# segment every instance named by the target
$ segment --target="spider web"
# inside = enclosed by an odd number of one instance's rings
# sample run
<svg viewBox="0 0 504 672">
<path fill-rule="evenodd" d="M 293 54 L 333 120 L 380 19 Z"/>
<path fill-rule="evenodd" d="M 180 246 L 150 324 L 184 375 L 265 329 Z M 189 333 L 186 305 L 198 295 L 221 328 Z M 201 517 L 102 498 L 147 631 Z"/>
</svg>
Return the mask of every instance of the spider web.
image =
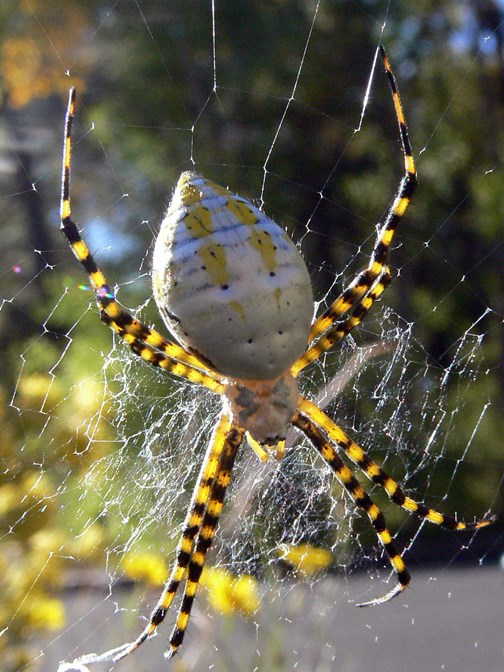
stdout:
<svg viewBox="0 0 504 672">
<path fill-rule="evenodd" d="M 213 394 L 147 369 L 99 323 L 91 292 L 66 243 L 57 235 L 60 152 L 65 93 L 70 83 L 79 86 L 73 159 L 73 207 L 84 236 L 122 304 L 143 320 L 162 328 L 150 295 L 150 262 L 153 239 L 179 172 L 192 168 L 256 202 L 300 244 L 312 278 L 319 311 L 368 263 L 376 228 L 401 178 L 402 164 L 393 107 L 384 73 L 373 61 L 378 41 L 385 42 L 400 87 L 420 176 L 420 185 L 391 250 L 394 283 L 357 332 L 308 370 L 300 386 L 415 499 L 469 520 L 502 511 L 503 312 L 502 297 L 502 100 L 496 89 L 504 81 L 502 3 L 489 3 L 486 14 L 470 1 L 418 4 L 360 1 L 172 2 L 167 9 L 146 0 L 83 3 L 9 2 L 9 25 L 1 36 L 4 101 L 2 181 L 3 206 L 0 329 L 6 372 L 1 386 L 3 441 L 0 556 L 4 584 L 0 646 L 8 670 L 57 670 L 59 662 L 119 645 L 137 635 L 156 600 L 170 564 L 206 444 L 221 407 Z M 243 446 L 209 561 L 211 567 L 256 581 L 248 599 L 232 592 L 228 615 L 219 614 L 210 590 L 201 589 L 181 655 L 172 664 L 174 669 L 391 669 L 502 669 L 498 643 L 503 621 L 496 587 L 497 561 L 503 549 L 502 526 L 458 536 L 419 522 L 392 506 L 378 489 L 369 487 L 405 555 L 415 589 L 380 609 L 356 610 L 352 604 L 386 593 L 393 576 L 367 520 L 357 513 L 312 448 L 292 432 L 284 460 L 262 464 Z M 175 616 L 169 613 L 157 637 L 116 667 L 124 671 L 158 666 Z M 281 556 L 285 548 L 306 549 L 304 563 L 295 571 Z M 430 652 L 417 648 L 426 636 L 435 638 Z M 317 548 L 329 552 L 317 572 Z"/>
</svg>

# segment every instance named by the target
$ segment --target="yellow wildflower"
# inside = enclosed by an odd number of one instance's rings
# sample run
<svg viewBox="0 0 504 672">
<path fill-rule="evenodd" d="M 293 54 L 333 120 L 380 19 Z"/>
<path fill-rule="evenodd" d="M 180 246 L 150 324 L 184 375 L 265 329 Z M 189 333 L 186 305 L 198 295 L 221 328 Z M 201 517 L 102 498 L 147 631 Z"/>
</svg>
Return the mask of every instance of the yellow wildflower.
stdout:
<svg viewBox="0 0 504 672">
<path fill-rule="evenodd" d="M 258 583 L 256 579 L 250 575 L 245 574 L 238 577 L 223 569 L 206 566 L 203 571 L 200 582 L 208 590 L 208 600 L 215 610 L 222 614 L 227 615 L 235 613 L 240 613 L 246 616 L 252 616 L 259 607 L 259 598 Z"/>
<path fill-rule="evenodd" d="M 62 628 L 65 623 L 65 614 L 63 605 L 60 600 L 41 594 L 30 598 L 29 608 L 26 611 L 26 621 L 29 626 L 37 629 L 56 630 Z"/>
<path fill-rule="evenodd" d="M 312 546 L 308 544 L 292 545 L 282 544 L 277 551 L 277 556 L 282 560 L 292 566 L 295 570 L 308 577 L 328 567 L 332 561 L 332 555 L 328 550 Z"/>
<path fill-rule="evenodd" d="M 123 557 L 122 566 L 126 575 L 136 581 L 143 580 L 154 586 L 162 586 L 166 580 L 168 573 L 165 561 L 159 554 L 147 553 L 128 553 Z"/>
</svg>

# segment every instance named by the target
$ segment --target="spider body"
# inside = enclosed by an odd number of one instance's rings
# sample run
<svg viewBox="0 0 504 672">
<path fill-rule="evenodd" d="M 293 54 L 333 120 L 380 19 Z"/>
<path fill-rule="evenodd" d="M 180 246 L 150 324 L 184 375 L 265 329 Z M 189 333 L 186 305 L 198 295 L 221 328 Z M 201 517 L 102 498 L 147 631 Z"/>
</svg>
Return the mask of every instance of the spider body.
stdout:
<svg viewBox="0 0 504 672">
<path fill-rule="evenodd" d="M 71 136 L 76 90 L 70 90 L 64 137 L 61 213 L 61 227 L 74 253 L 89 276 L 102 319 L 146 363 L 222 395 L 223 410 L 209 442 L 183 528 L 170 576 L 145 628 L 134 641 L 100 655 L 86 655 L 80 662 L 116 661 L 133 652 L 152 635 L 165 616 L 182 582 L 186 580 L 167 655 L 172 656 L 182 643 L 206 556 L 214 537 L 235 457 L 245 437 L 262 460 L 270 454 L 262 446 L 276 446 L 276 458 L 281 458 L 287 426 L 292 425 L 307 437 L 355 505 L 368 516 L 398 581 L 386 595 L 358 606 L 375 605 L 388 601 L 409 586 L 410 576 L 383 516 L 346 463 L 353 463 L 372 483 L 380 485 L 393 503 L 432 523 L 455 531 L 472 530 L 488 525 L 492 518 L 466 523 L 436 511 L 404 494 L 403 489 L 320 409 L 298 392 L 297 375 L 359 325 L 391 280 L 387 256 L 396 229 L 412 197 L 416 183 L 416 171 L 398 91 L 384 48 L 378 47 L 391 90 L 398 125 L 404 163 L 404 175 L 383 221 L 377 228 L 377 238 L 368 264 L 310 326 L 313 307 L 308 271 L 298 251 L 285 232 L 249 202 L 191 172 L 181 176 L 155 246 L 153 269 L 154 294 L 162 317 L 182 345 L 169 340 L 125 311 L 118 302 L 71 218 L 70 195 Z"/>
<path fill-rule="evenodd" d="M 287 430 L 296 407 L 298 399 L 298 386 L 297 381 L 290 372 L 286 372 L 272 380 L 237 380 L 231 379 L 227 385 L 224 395 L 228 403 L 231 416 L 238 425 L 248 432 L 249 444 L 255 449 L 255 441 L 261 445 L 271 447 L 285 441 Z M 261 459 L 266 457 L 265 453 L 260 450 L 255 450 Z"/>
<path fill-rule="evenodd" d="M 241 379 L 272 380 L 287 370 L 305 350 L 313 313 L 313 299 L 310 279 L 302 256 L 286 232 L 245 199 L 194 173 L 184 172 L 180 178 L 156 241 L 153 259 L 153 282 L 154 296 L 160 312 L 170 331 L 177 335 L 179 341 L 223 376 Z"/>
</svg>

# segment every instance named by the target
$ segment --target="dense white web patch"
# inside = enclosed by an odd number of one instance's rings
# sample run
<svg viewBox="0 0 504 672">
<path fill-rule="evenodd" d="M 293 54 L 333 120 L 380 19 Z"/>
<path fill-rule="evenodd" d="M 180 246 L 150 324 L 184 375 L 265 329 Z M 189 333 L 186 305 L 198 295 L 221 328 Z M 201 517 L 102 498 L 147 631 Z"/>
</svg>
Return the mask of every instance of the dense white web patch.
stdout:
<svg viewBox="0 0 504 672">
<path fill-rule="evenodd" d="M 81 271 L 62 241 L 55 262 L 33 244 L 27 258 L 16 236 L 6 232 L 7 254 L 0 319 L 12 326 L 20 313 L 29 313 L 35 335 L 17 350 L 10 342 L 8 354 L 14 370 L 13 385 L 4 392 L 8 401 L 7 433 L 17 441 L 16 459 L 6 461 L 5 473 L 23 474 L 24 495 L 0 540 L 12 550 L 11 563 L 22 565 L 14 542 L 24 539 L 26 524 L 44 529 L 44 510 L 62 522 L 39 540 L 39 566 L 20 593 L 18 608 L 7 615 L 5 638 L 14 629 L 19 613 L 29 610 L 53 567 L 64 576 L 66 619 L 60 634 L 43 633 L 24 665 L 56 670 L 58 661 L 121 644 L 142 628 L 159 589 L 146 596 L 146 583 L 125 591 L 123 580 L 130 556 L 152 557 L 158 572 L 164 556 L 169 566 L 206 443 L 219 411 L 219 399 L 204 391 L 149 370 L 100 325 L 85 277 L 81 292 L 72 280 Z M 172 176 L 189 165 L 233 189 L 236 173 L 266 213 L 287 226 L 305 252 L 310 272 L 317 285 L 317 308 L 325 307 L 354 273 L 366 265 L 378 221 L 396 186 L 390 181 L 371 220 L 366 207 L 348 213 L 334 186 L 347 158 L 361 152 L 359 142 L 376 100 L 388 95 L 385 78 L 370 53 L 348 55 L 365 63 L 365 78 L 356 82 L 347 116 L 312 102 L 305 70 L 326 30 L 338 31 L 327 18 L 330 2 L 304 3 L 295 27 L 305 35 L 294 48 L 286 75 L 264 97 L 271 110 L 265 135 L 257 138 L 259 162 L 242 148 L 236 154 L 222 149 L 222 142 L 232 144 L 243 127 L 225 115 L 254 101 L 260 83 L 244 81 L 228 64 L 239 56 L 225 40 L 224 7 L 215 0 L 198 6 L 206 15 L 207 41 L 188 44 L 185 55 L 173 52 L 157 37 L 155 7 L 135 0 L 133 12 L 122 13 L 118 2 L 96 19 L 71 60 L 48 37 L 46 49 L 57 53 L 62 69 L 79 78 L 80 52 L 95 49 L 97 62 L 105 56 L 116 25 L 129 20 L 134 31 L 147 33 L 151 57 L 159 63 L 162 85 L 170 86 L 179 103 L 177 122 L 161 129 L 164 142 L 178 145 L 178 165 L 158 169 Z M 446 292 L 405 319 L 391 306 L 388 292 L 355 334 L 311 368 L 302 381 L 303 393 L 310 395 L 415 498 L 451 515 L 460 484 L 489 457 L 484 442 L 494 439 L 486 421 L 496 401 L 485 381 L 490 375 L 486 345 L 503 326 L 498 302 L 486 304 L 470 273 L 489 259 L 481 254 L 467 267 L 455 267 Z M 340 604 L 368 598 L 390 572 L 369 529 L 315 453 L 293 431 L 284 461 L 261 464 L 250 450 L 242 448 L 211 557 L 212 566 L 258 577 L 262 606 L 251 626 L 238 624 L 250 638 L 249 669 L 258 669 L 275 647 L 263 633 L 276 625 L 284 638 L 303 622 L 302 609 L 319 626 L 305 645 L 289 646 L 286 658 L 301 669 L 319 669 L 342 656 L 327 625 Z M 74 154 L 74 208 L 87 241 L 121 300 L 141 319 L 157 323 L 149 288 L 150 248 L 163 205 L 148 198 L 150 165 L 141 177 L 130 169 L 111 138 L 130 133 L 130 118 L 106 120 L 80 106 Z M 401 224 L 398 241 L 391 253 L 397 295 L 418 256 L 448 270 L 454 258 L 437 241 L 448 228 L 456 236 L 458 214 L 472 194 L 458 194 L 437 206 L 435 219 L 419 223 L 413 210 Z M 340 134 L 330 167 L 319 183 L 283 172 L 282 153 L 303 112 L 309 125 L 328 125 L 328 138 Z M 226 661 L 234 660 L 228 637 L 203 593 L 183 654 L 188 669 L 211 669 L 216 648 Z M 472 323 L 456 323 L 438 358 L 425 349 L 419 336 L 432 315 L 458 295 L 477 304 Z M 331 551 L 335 580 L 309 575 L 301 588 L 278 556 L 279 547 L 306 544 Z M 21 151 L 17 161 L 31 176 L 56 227 L 61 118 L 45 151 L 50 158 L 29 166 Z M 419 157 L 419 171 L 428 173 L 443 150 L 435 142 L 447 114 L 467 94 L 467 79 L 477 63 L 476 56 L 452 98 L 430 123 Z M 368 488 L 385 511 L 391 531 L 399 530 L 407 559 L 422 558 L 423 525 L 388 507 L 378 489 Z M 348 9 L 357 7 L 375 46 L 399 20 L 387 3 L 371 11 L 366 3 L 347 2 Z M 393 135 L 393 104 L 383 103 L 391 122 L 365 151 L 390 156 L 382 170 L 400 177 L 401 157 Z M 480 544 L 478 534 L 464 535 L 465 551 L 445 532 L 447 553 L 440 553 L 444 569 L 465 553 L 473 568 L 495 550 Z M 496 477 L 475 483 L 480 510 L 464 509 L 463 516 L 481 516 L 498 502 L 503 464 L 496 464 Z M 188 107 L 179 63 L 193 57 L 204 75 L 198 106 Z M 366 236 L 319 223 L 329 209 L 337 220 L 367 222 Z M 489 166 L 468 166 L 476 183 L 502 176 L 502 163 Z M 216 109 L 223 122 L 212 156 L 206 139 Z M 50 307 L 35 298 L 42 283 L 60 286 Z M 173 27 L 190 29 L 191 13 L 173 11 Z M 98 163 L 98 181 L 88 178 L 78 165 Z M 113 266 L 117 255 L 129 260 L 134 247 L 137 265 Z M 401 72 L 423 65 L 393 63 L 401 85 Z M 135 655 L 159 661 L 146 643 Z M 321 241 L 340 250 L 318 258 Z M 5 193 L 21 208 L 28 193 Z M 97 333 L 80 357 L 84 335 Z M 403 93 L 407 115 L 415 91 Z M 313 608 L 311 595 L 332 596 Z M 364 630 L 360 639 L 372 649 L 372 636 Z M 50 590 L 62 589 L 55 576 L 49 582 Z M 309 208 L 296 194 L 310 193 Z M 32 18 L 50 35 L 44 18 Z M 418 200 L 430 201 L 420 185 Z M 125 97 L 122 105 L 142 105 Z M 128 659 L 121 669 L 136 669 Z M 278 40 L 289 40 L 287 27 Z M 414 144 L 416 136 L 413 118 L 410 123 Z M 423 590 L 424 576 L 413 598 Z M 85 94 L 93 99 L 92 83 Z M 319 73 L 329 83 L 331 73 Z"/>
</svg>

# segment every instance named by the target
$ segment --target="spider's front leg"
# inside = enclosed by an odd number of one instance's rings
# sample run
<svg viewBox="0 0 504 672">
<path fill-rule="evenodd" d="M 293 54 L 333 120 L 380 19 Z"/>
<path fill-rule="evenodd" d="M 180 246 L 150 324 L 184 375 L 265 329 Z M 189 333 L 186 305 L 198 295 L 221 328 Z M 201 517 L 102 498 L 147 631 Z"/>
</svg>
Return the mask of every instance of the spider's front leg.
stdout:
<svg viewBox="0 0 504 672">
<path fill-rule="evenodd" d="M 106 662 L 117 662 L 132 653 L 146 640 L 152 635 L 163 620 L 184 577 L 188 573 L 184 594 L 174 630 L 170 640 L 171 649 L 168 655 L 173 655 L 182 642 L 196 591 L 208 550 L 213 540 L 235 457 L 243 438 L 243 431 L 232 424 L 228 415 L 223 414 L 213 434 L 198 477 L 177 550 L 176 560 L 169 578 L 146 627 L 134 641 L 100 654 L 88 654 L 75 660 L 71 665 L 83 665 Z"/>
<path fill-rule="evenodd" d="M 149 363 L 209 388 L 218 393 L 222 393 L 221 376 L 213 371 L 201 360 L 178 345 L 168 341 L 154 330 L 139 321 L 119 306 L 105 276 L 96 263 L 93 256 L 80 234 L 71 216 L 71 199 L 70 190 L 72 130 L 75 108 L 76 91 L 73 87 L 69 93 L 68 105 L 65 121 L 60 212 L 61 228 L 69 243 L 74 254 L 88 275 L 102 319 L 111 329 L 121 336 L 136 354 Z"/>
<path fill-rule="evenodd" d="M 344 488 L 355 504 L 367 514 L 398 578 L 398 582 L 389 593 L 368 603 L 361 604 L 357 606 L 377 605 L 389 601 L 406 588 L 410 581 L 410 576 L 403 561 L 396 545 L 387 527 L 383 514 L 362 487 L 352 472 L 344 463 L 313 422 L 303 414 L 297 412 L 292 421 L 294 426 L 298 427 L 312 443 L 330 467 L 337 479 Z"/>
<path fill-rule="evenodd" d="M 375 462 L 365 453 L 363 449 L 345 434 L 342 429 L 329 418 L 324 412 L 311 402 L 301 397 L 298 401 L 298 409 L 324 431 L 328 436 L 365 475 L 369 480 L 383 488 L 390 500 L 407 511 L 414 513 L 419 517 L 443 528 L 455 531 L 465 531 L 478 529 L 487 526 L 495 520 L 493 516 L 472 522 L 461 521 L 432 509 L 424 504 L 416 501 L 407 496 L 397 482 L 393 479 Z"/>
<path fill-rule="evenodd" d="M 417 174 L 396 80 L 393 74 L 384 48 L 380 44 L 379 49 L 390 87 L 399 130 L 404 162 L 404 174 L 392 203 L 386 214 L 384 222 L 379 228 L 375 244 L 369 264 L 312 325 L 308 341 L 310 346 L 294 365 L 291 370 L 295 376 L 306 366 L 330 348 L 360 323 L 371 307 L 373 303 L 383 292 L 390 282 L 390 272 L 387 265 L 388 252 L 398 225 L 404 215 L 413 196 L 417 182 Z M 347 320 L 334 324 L 337 319 L 355 306 L 354 310 Z"/>
</svg>

